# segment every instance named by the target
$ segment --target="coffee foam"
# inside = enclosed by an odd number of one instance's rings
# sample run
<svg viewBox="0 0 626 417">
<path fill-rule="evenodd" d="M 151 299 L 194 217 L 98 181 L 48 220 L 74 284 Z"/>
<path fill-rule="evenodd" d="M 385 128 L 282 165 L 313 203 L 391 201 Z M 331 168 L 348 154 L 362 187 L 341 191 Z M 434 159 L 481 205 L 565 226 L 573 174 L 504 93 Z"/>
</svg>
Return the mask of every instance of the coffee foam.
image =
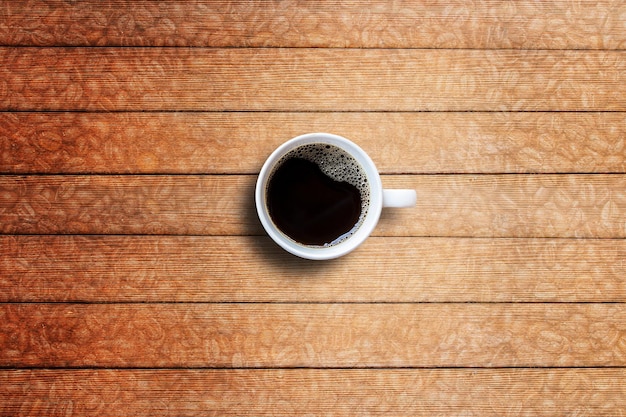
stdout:
<svg viewBox="0 0 626 417">
<path fill-rule="evenodd" d="M 363 221 L 368 211 L 370 200 L 370 192 L 365 172 L 357 160 L 344 150 L 331 144 L 319 143 L 313 143 L 298 147 L 290 151 L 282 157 L 276 165 L 274 170 L 281 166 L 285 161 L 294 158 L 301 158 L 314 163 L 320 168 L 323 173 L 332 179 L 339 182 L 346 182 L 354 186 L 359 190 L 361 198 L 362 206 L 360 217 L 357 223 L 351 230 L 325 246 L 333 246 L 347 239 L 354 234 Z"/>
</svg>

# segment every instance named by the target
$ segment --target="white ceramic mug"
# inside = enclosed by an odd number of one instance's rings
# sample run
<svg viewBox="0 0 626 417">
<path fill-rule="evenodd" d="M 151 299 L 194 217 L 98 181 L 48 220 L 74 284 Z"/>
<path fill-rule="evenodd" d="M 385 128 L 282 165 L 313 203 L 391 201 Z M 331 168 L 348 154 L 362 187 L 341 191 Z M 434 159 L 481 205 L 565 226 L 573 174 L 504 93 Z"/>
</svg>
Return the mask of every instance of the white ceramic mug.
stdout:
<svg viewBox="0 0 626 417">
<path fill-rule="evenodd" d="M 306 259 L 320 260 L 336 258 L 349 253 L 357 247 L 371 234 L 378 222 L 383 207 L 413 207 L 416 203 L 416 190 L 400 189 L 383 189 L 381 179 L 373 161 L 359 146 L 343 137 L 327 133 L 311 133 L 296 137 L 279 146 L 267 159 L 261 170 L 256 184 L 255 199 L 258 215 L 263 226 L 270 237 L 282 248 L 293 254 Z M 298 243 L 281 231 L 272 220 L 268 210 L 267 197 L 268 182 L 282 157 L 297 148 L 312 144 L 326 144 L 340 148 L 356 160 L 364 172 L 369 189 L 369 206 L 358 227 L 346 239 L 334 244 L 326 246 L 315 246 Z"/>
</svg>

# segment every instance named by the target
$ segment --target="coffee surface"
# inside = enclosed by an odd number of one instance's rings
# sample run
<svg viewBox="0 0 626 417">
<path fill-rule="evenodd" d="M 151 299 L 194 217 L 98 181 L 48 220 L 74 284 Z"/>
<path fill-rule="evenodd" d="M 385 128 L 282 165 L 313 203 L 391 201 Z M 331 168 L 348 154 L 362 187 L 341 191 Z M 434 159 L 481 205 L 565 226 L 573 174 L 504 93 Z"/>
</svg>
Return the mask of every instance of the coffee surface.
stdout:
<svg viewBox="0 0 626 417">
<path fill-rule="evenodd" d="M 327 246 L 335 244 L 350 236 L 356 229 L 367 210 L 368 196 L 365 176 L 357 162 L 347 154 L 339 149 L 328 145 L 308 145 L 287 154 L 278 164 L 269 180 L 267 191 L 267 201 L 269 214 L 276 226 L 285 234 L 298 243 L 313 246 Z"/>
</svg>

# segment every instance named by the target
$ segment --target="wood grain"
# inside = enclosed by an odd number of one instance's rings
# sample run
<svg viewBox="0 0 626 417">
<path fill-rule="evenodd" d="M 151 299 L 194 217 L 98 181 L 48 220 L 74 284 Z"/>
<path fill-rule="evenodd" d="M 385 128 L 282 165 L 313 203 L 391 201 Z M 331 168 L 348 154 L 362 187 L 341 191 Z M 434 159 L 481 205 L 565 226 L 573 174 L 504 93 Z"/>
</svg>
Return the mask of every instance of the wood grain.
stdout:
<svg viewBox="0 0 626 417">
<path fill-rule="evenodd" d="M 369 153 L 383 174 L 452 173 L 626 173 L 626 113 L 524 113 L 371 113 L 300 113 L 248 112 L 208 113 L 0 113 L 0 173 L 98 173 L 257 174 L 264 157 L 289 138 L 308 132 L 323 131 L 342 135 L 355 141 Z"/>
<path fill-rule="evenodd" d="M 626 51 L 435 50 L 246 48 L 208 49 L 180 48 L 5 48 L 0 49 L 0 109 L 20 111 L 58 111 L 62 110 L 125 111 L 193 110 L 204 111 L 534 111 L 626 111 Z"/>
<path fill-rule="evenodd" d="M 15 233 L 150 234 L 247 234 L 260 232 L 260 224 L 255 212 L 253 199 L 255 178 L 250 176 L 25 176 L 0 176 L 0 228 L 3 233 Z"/>
<path fill-rule="evenodd" d="M 370 304 L 168 304 L 0 304 L 0 363 L 6 367 L 139 367 L 143 368 L 252 367 L 512 367 L 624 366 L 626 362 L 626 308 L 625 304 Z"/>
<path fill-rule="evenodd" d="M 196 1 L 183 7 L 172 1 L 143 0 L 131 2 L 118 0 L 69 2 L 59 0 L 41 1 L 5 2 L 0 5 L 0 43 L 5 45 L 130 46 L 204 46 L 343 47 L 432 48 L 621 49 L 626 45 L 624 26 L 626 7 L 623 3 L 605 0 L 592 2 L 545 1 L 535 2 L 529 0 L 510 2 L 483 0 L 471 4 L 458 0 L 419 2 L 405 0 L 390 2 L 380 0 L 368 2 L 366 6 L 357 1 L 218 1 L 208 0 Z"/>
<path fill-rule="evenodd" d="M 256 177 L 251 175 L 171 176 L 130 175 L 124 176 L 18 176 L 0 176 L 0 234 L 172 234 L 213 235 L 255 235 L 263 233 L 254 208 L 253 193 Z M 414 209 L 385 209 L 374 233 L 379 236 L 521 237 L 626 238 L 626 176 L 620 174 L 581 175 L 384 175 L 382 185 L 388 188 L 409 188 L 417 190 L 418 204 Z"/>
<path fill-rule="evenodd" d="M 82 415 L 117 416 L 124 413 L 139 416 L 204 416 L 208 415 L 235 416 L 247 415 L 268 416 L 320 415 L 335 416 L 392 415 L 396 416 L 471 415 L 489 416 L 520 415 L 546 416 L 561 415 L 579 415 L 596 416 L 619 415 L 626 409 L 626 372 L 622 369 L 575 369 L 434 369 L 330 370 L 308 369 L 254 370 L 22 370 L 0 371 L 0 400 L 3 404 L 0 415 L 6 416 L 47 415 Z"/>
<path fill-rule="evenodd" d="M 478 237 L 537 237 L 622 238 L 626 233 L 626 218 L 624 214 L 626 190 L 626 177 L 619 175 L 488 175 L 484 176 L 458 175 L 442 175 L 438 176 L 385 176 L 383 182 L 384 186 L 390 188 L 413 188 L 417 190 L 418 202 L 416 209 L 406 211 L 396 210 L 384 210 L 376 232 L 381 235 L 455 236 Z M 400 228 L 397 222 L 404 222 Z"/>
<path fill-rule="evenodd" d="M 266 237 L 129 236 L 0 236 L 0 302 L 426 302 L 626 302 L 626 240 L 552 239 L 402 238 L 372 237 L 350 256 L 324 264 L 302 260 L 286 253 Z"/>
</svg>

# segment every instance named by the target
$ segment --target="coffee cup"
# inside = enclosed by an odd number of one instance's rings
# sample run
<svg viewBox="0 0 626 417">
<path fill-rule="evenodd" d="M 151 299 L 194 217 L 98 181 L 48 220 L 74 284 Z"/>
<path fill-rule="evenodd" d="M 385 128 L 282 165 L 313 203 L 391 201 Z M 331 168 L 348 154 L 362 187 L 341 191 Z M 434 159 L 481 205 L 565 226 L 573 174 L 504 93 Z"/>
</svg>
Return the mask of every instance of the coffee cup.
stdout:
<svg viewBox="0 0 626 417">
<path fill-rule="evenodd" d="M 358 247 L 372 232 L 378 223 L 383 207 L 412 207 L 417 203 L 415 190 L 403 189 L 383 189 L 381 179 L 374 163 L 364 150 L 347 138 L 327 133 L 311 133 L 296 137 L 282 144 L 266 160 L 257 179 L 255 194 L 255 199 L 258 216 L 268 235 L 282 248 L 299 257 L 315 260 L 333 259 L 345 255 Z"/>
</svg>

